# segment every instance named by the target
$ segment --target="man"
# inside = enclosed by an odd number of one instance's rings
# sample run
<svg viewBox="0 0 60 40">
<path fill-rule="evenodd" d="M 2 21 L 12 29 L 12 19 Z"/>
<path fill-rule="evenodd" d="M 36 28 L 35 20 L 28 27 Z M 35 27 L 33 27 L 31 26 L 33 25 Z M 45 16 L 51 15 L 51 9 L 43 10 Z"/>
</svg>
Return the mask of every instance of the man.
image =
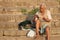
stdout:
<svg viewBox="0 0 60 40">
<path fill-rule="evenodd" d="M 38 39 L 39 35 L 39 30 L 41 34 L 42 33 L 46 32 L 46 36 L 47 40 L 49 40 L 49 34 L 50 36 L 49 31 L 49 29 L 52 18 L 49 10 L 46 9 L 46 5 L 44 3 L 40 5 L 40 11 L 35 14 L 36 15 L 40 18 L 38 19 L 39 18 L 35 18 L 36 28 L 36 36 Z M 41 30 L 40 31 L 40 29 L 41 29 Z"/>
</svg>

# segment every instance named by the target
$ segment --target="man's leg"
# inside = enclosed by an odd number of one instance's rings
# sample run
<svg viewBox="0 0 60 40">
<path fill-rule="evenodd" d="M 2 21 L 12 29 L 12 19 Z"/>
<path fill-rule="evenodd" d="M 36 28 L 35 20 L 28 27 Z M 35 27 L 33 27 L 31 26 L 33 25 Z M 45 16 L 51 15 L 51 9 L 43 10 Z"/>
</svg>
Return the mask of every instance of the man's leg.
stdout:
<svg viewBox="0 0 60 40">
<path fill-rule="evenodd" d="M 46 27 L 46 39 L 49 40 L 50 36 L 49 31 L 50 33 L 50 31 L 49 27 Z"/>
<path fill-rule="evenodd" d="M 36 36 L 38 39 L 39 35 L 39 34 L 40 22 L 38 19 L 36 22 Z"/>
</svg>

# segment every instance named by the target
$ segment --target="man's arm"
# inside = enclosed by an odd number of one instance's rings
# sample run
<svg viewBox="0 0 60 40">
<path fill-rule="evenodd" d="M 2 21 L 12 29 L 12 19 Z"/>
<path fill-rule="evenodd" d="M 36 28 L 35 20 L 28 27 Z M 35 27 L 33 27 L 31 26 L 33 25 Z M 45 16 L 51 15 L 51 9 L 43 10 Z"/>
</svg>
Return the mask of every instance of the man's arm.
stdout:
<svg viewBox="0 0 60 40">
<path fill-rule="evenodd" d="M 50 22 L 50 19 L 44 17 L 43 20 L 47 21 L 45 22 Z"/>
<path fill-rule="evenodd" d="M 43 18 L 45 21 L 50 22 L 52 18 L 51 15 L 50 11 L 47 12 L 47 17 L 48 18 L 44 17 Z"/>
</svg>

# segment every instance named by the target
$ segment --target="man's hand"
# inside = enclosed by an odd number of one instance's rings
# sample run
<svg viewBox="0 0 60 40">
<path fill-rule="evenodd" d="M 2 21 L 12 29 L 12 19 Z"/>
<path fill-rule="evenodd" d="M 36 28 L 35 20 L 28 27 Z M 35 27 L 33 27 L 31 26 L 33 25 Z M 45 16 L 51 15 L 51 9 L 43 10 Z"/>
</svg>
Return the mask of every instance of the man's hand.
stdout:
<svg viewBox="0 0 60 40">
<path fill-rule="evenodd" d="M 48 22 L 50 22 L 50 19 L 43 17 L 43 21 L 44 20 Z"/>
</svg>

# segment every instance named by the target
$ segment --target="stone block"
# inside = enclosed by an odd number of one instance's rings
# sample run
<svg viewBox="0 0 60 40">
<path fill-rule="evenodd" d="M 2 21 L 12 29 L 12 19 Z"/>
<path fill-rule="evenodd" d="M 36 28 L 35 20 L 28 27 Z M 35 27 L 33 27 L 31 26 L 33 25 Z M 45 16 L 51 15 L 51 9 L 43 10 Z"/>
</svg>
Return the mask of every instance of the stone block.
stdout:
<svg viewBox="0 0 60 40">
<path fill-rule="evenodd" d="M 18 22 L 22 21 L 26 19 L 26 15 L 21 15 L 17 14 L 19 15 L 15 14 L 5 14 L 7 15 L 3 14 L 5 15 L 1 14 L 0 17 L 0 21 L 3 22 Z"/>
<path fill-rule="evenodd" d="M 5 24 L 7 25 L 3 28 L 6 28 L 3 30 L 18 30 L 18 23 L 13 22 L 9 22 Z"/>
<path fill-rule="evenodd" d="M 12 30 L 5 30 L 4 33 L 5 36 L 12 36 L 16 35 L 16 31 Z"/>
<path fill-rule="evenodd" d="M 50 30 L 51 35 L 60 35 L 60 31 L 59 33 L 60 27 L 51 27 Z"/>
<path fill-rule="evenodd" d="M 16 40 L 16 37 L 4 36 L 4 38 L 3 36 L 4 40 Z"/>
<path fill-rule="evenodd" d="M 1 23 L 0 21 L 0 30 L 4 30 L 4 27 L 7 25 L 5 23 Z"/>
<path fill-rule="evenodd" d="M 59 4 L 59 2 L 55 1 L 46 1 L 46 5 L 49 7 L 57 7 Z"/>
<path fill-rule="evenodd" d="M 0 36 L 0 40 L 5 40 L 3 36 L 1 38 Z"/>
<path fill-rule="evenodd" d="M 3 30 L 0 30 L 0 37 L 3 36 Z"/>
<path fill-rule="evenodd" d="M 4 30 L 4 35 L 7 36 L 26 36 L 27 30 L 23 31 L 23 30 L 18 31 L 20 30 Z"/>
<path fill-rule="evenodd" d="M 25 15 L 22 15 L 18 16 L 14 16 L 16 17 L 15 21 L 16 19 L 16 22 L 20 22 L 26 20 L 26 16 Z"/>
</svg>

